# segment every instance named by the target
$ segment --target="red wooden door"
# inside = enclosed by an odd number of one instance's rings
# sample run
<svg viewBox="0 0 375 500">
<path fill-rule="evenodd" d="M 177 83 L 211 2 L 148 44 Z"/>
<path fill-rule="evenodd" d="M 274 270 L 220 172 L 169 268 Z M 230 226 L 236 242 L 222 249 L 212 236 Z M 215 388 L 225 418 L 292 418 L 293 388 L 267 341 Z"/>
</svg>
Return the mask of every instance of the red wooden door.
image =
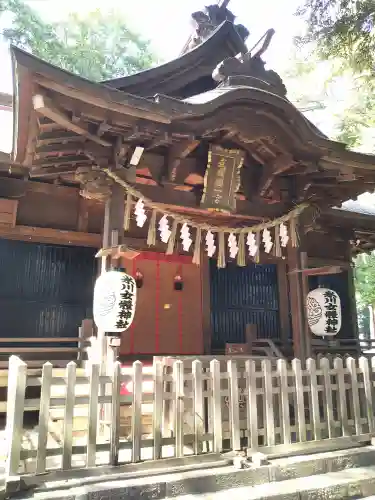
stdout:
<svg viewBox="0 0 375 500">
<path fill-rule="evenodd" d="M 203 354 L 202 303 L 202 292 L 201 269 L 192 263 L 190 256 L 166 255 L 154 252 L 143 252 L 135 259 L 123 263 L 129 273 L 135 276 L 138 269 L 143 275 L 143 286 L 138 289 L 136 311 L 133 325 L 128 331 L 123 333 L 120 351 L 121 355 L 134 354 Z M 174 278 L 177 274 L 183 277 L 183 291 L 174 290 Z"/>
</svg>

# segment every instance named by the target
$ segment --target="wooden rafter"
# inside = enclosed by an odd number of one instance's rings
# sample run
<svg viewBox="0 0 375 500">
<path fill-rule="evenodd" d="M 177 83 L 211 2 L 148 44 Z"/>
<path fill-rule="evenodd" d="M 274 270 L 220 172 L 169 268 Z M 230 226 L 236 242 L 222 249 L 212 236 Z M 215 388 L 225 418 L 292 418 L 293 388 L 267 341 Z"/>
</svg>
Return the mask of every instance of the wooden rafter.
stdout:
<svg viewBox="0 0 375 500">
<path fill-rule="evenodd" d="M 46 117 L 58 124 L 67 130 L 71 131 L 103 146 L 108 147 L 112 147 L 111 143 L 93 134 L 91 134 L 83 124 L 73 123 L 65 112 L 58 110 L 49 98 L 48 98 L 42 94 L 35 94 L 33 97 L 33 102 L 34 110 L 41 115 Z"/>
<path fill-rule="evenodd" d="M 192 140 L 188 140 L 172 145 L 169 151 L 168 160 L 168 180 L 174 182 L 177 177 L 177 172 L 182 160 L 188 156 L 199 145 L 200 141 L 194 139 Z"/>
</svg>

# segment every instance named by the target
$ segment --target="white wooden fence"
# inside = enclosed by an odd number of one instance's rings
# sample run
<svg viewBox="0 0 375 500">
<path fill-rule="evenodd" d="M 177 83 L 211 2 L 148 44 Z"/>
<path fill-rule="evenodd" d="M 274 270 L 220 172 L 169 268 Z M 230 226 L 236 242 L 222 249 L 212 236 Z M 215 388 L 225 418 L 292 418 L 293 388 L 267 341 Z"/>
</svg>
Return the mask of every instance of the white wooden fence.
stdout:
<svg viewBox="0 0 375 500">
<path fill-rule="evenodd" d="M 302 452 L 352 446 L 356 443 L 370 441 L 375 429 L 374 410 L 374 385 L 375 359 L 361 358 L 307 360 L 305 367 L 296 359 L 289 363 L 285 360 L 256 360 L 243 356 L 208 358 L 155 358 L 152 370 L 137 361 L 126 371 L 117 362 L 111 375 L 100 375 L 100 365 L 92 364 L 85 375 L 73 361 L 67 365 L 65 375 L 56 375 L 50 362 L 43 365 L 42 377 L 28 376 L 27 365 L 17 357 L 11 356 L 9 366 L 6 475 L 7 480 L 40 474 L 48 471 L 91 468 L 97 465 L 114 465 L 213 452 L 247 449 L 250 455 L 258 450 L 268 455 L 298 454 Z M 39 411 L 37 428 L 26 429 L 27 411 Z M 25 399 L 26 387 L 40 385 L 40 399 Z M 103 405 L 110 409 L 110 422 L 103 422 Z M 53 413 L 59 410 L 62 414 L 60 428 Z M 132 394 L 121 394 L 130 383 Z"/>
</svg>

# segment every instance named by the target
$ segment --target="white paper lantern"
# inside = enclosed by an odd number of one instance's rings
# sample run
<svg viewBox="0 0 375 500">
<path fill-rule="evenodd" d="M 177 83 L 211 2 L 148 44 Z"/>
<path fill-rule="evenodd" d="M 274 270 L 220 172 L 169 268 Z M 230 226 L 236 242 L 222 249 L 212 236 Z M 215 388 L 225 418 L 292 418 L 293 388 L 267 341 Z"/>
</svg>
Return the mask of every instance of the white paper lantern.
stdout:
<svg viewBox="0 0 375 500">
<path fill-rule="evenodd" d="M 137 287 L 134 278 L 124 272 L 115 270 L 111 270 L 101 275 L 96 281 L 94 290 L 93 313 L 95 324 L 99 329 L 109 333 L 117 333 L 122 332 L 128 329 L 133 321 L 135 312 Z"/>
<path fill-rule="evenodd" d="M 335 336 L 340 331 L 342 322 L 341 302 L 339 296 L 335 291 L 325 288 L 318 288 L 309 292 L 306 299 L 306 309 L 308 325 L 312 332 L 314 334 L 318 336 Z"/>
</svg>

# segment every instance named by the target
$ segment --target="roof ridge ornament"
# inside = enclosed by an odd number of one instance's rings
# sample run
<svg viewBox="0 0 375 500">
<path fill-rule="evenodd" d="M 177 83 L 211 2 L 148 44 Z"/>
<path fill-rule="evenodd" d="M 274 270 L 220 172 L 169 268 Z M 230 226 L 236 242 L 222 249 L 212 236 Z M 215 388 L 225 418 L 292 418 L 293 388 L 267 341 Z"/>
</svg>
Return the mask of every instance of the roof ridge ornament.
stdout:
<svg viewBox="0 0 375 500">
<path fill-rule="evenodd" d="M 191 50 L 205 41 L 223 22 L 228 21 L 232 23 L 236 29 L 241 39 L 245 41 L 249 35 L 249 32 L 246 27 L 241 24 L 235 24 L 235 16 L 227 7 L 229 1 L 225 1 L 220 4 L 213 4 L 205 6 L 204 10 L 194 12 L 191 16 L 194 23 L 195 31 L 183 51 L 183 53 Z"/>
<path fill-rule="evenodd" d="M 286 88 L 279 74 L 272 70 L 265 70 L 265 63 L 261 57 L 268 47 L 275 33 L 275 29 L 269 29 L 254 46 L 254 47 L 247 52 L 238 56 L 225 59 L 217 66 L 213 72 L 213 79 L 223 84 L 242 85 L 260 88 L 281 96 L 285 97 L 287 92 Z M 259 45 L 263 40 L 263 44 L 254 55 L 252 53 Z"/>
</svg>

